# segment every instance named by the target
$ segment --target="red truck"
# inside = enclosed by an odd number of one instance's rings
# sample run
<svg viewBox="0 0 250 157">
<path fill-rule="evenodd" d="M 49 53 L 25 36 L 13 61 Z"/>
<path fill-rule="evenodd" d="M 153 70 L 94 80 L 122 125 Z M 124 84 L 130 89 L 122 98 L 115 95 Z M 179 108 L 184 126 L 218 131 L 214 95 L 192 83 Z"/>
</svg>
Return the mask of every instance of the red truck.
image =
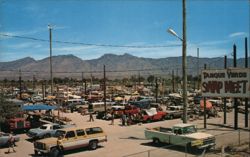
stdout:
<svg viewBox="0 0 250 157">
<path fill-rule="evenodd" d="M 141 110 L 137 107 L 132 105 L 127 105 L 127 107 L 126 105 L 124 109 L 122 109 L 114 110 L 115 116 L 116 117 L 122 117 L 120 116 L 124 113 L 127 115 L 134 115 L 139 113 L 140 111 Z"/>
<path fill-rule="evenodd" d="M 7 117 L 5 121 L 3 129 L 5 129 L 6 132 L 9 132 L 14 131 L 12 132 L 21 131 L 26 131 L 30 129 L 31 127 L 30 121 L 28 121 L 25 117 L 24 119 L 23 113 L 20 113 L 15 116 L 13 117 Z"/>
</svg>

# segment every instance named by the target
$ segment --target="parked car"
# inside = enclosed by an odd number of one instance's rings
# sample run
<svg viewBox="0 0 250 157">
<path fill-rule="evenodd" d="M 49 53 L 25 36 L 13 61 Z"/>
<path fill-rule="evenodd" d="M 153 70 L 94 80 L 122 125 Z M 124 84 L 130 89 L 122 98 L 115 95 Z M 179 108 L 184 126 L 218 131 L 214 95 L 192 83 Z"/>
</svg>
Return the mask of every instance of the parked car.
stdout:
<svg viewBox="0 0 250 157">
<path fill-rule="evenodd" d="M 107 136 L 101 127 L 89 127 L 85 128 L 81 127 L 79 128 L 70 128 L 60 129 L 56 131 L 55 136 L 55 137 L 48 138 L 36 141 L 34 144 L 34 149 L 35 155 L 40 154 L 38 153 L 46 154 L 49 156 L 57 157 L 65 151 L 67 150 L 71 150 L 84 147 L 89 147 L 89 149 L 93 150 L 97 149 L 99 143 L 103 142 L 107 142 Z"/>
<path fill-rule="evenodd" d="M 200 100 L 201 101 L 203 97 L 198 95 L 193 97 L 195 98 L 194 99 L 193 98 L 194 104 L 200 104 Z"/>
<path fill-rule="evenodd" d="M 103 102 L 96 102 L 92 103 L 89 103 L 88 106 L 88 111 L 91 112 L 96 113 L 100 112 L 105 111 L 105 103 Z M 113 102 L 106 102 L 106 110 L 110 110 L 111 109 L 113 104 L 115 103 Z"/>
<path fill-rule="evenodd" d="M 113 110 L 114 112 L 114 114 L 116 118 L 120 118 L 123 113 L 127 114 L 128 115 L 134 115 L 139 113 L 140 111 L 141 110 L 137 107 L 132 105 L 126 105 L 124 109 L 122 110 L 117 109 L 119 110 Z"/>
<path fill-rule="evenodd" d="M 9 133 L 0 132 L 0 147 L 3 147 L 8 145 L 9 135 Z M 20 141 L 20 137 L 17 135 L 13 135 L 14 139 L 15 143 L 16 142 Z"/>
<path fill-rule="evenodd" d="M 112 110 L 124 110 L 126 105 L 128 104 L 126 103 L 116 103 L 112 105 Z"/>
<path fill-rule="evenodd" d="M 138 121 L 143 122 L 149 122 L 163 120 L 166 118 L 166 112 L 162 111 L 157 111 L 156 108 L 152 108 L 150 109 L 145 109 L 141 111 L 141 119 Z"/>
<path fill-rule="evenodd" d="M 39 127 L 40 128 L 31 129 L 27 132 L 27 136 L 28 136 L 33 139 L 38 139 L 51 137 L 55 135 L 56 130 L 64 128 L 73 127 L 74 127 L 76 126 L 71 124 L 65 125 L 60 125 L 55 123 L 53 124 L 45 124 Z"/>
</svg>

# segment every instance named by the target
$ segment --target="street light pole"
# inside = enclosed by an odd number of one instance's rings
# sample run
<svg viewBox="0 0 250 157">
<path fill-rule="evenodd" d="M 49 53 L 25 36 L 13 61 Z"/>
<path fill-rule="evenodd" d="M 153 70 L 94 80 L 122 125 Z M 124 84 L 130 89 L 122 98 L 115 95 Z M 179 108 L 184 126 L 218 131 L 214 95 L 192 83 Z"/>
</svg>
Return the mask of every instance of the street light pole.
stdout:
<svg viewBox="0 0 250 157">
<path fill-rule="evenodd" d="M 183 30 L 182 51 L 182 61 L 183 77 L 183 104 L 184 102 L 183 109 L 184 107 L 183 116 L 183 123 L 187 123 L 187 75 L 186 71 L 187 67 L 186 58 L 186 2 L 185 0 L 181 1 L 183 2 Z"/>
<path fill-rule="evenodd" d="M 51 95 L 53 95 L 53 80 L 52 65 L 52 26 L 50 25 L 48 25 L 49 32 L 50 46 L 50 73 L 51 87 Z"/>
<path fill-rule="evenodd" d="M 166 31 L 169 33 L 173 35 L 182 41 L 182 69 L 183 75 L 182 73 L 183 89 L 183 104 L 183 123 L 187 123 L 187 75 L 186 68 L 187 70 L 186 55 L 186 1 L 184 0 L 182 0 L 183 4 L 183 36 L 181 39 L 174 30 L 170 28 Z"/>
</svg>

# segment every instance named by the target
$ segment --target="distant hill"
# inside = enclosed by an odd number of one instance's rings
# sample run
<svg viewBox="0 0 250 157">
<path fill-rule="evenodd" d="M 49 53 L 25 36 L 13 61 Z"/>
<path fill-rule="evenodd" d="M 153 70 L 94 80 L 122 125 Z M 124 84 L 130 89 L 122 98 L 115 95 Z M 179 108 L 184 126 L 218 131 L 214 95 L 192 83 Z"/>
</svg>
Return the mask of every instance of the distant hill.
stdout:
<svg viewBox="0 0 250 157">
<path fill-rule="evenodd" d="M 107 75 L 108 78 L 116 78 L 129 77 L 132 75 L 136 75 L 147 76 L 149 75 L 166 76 L 171 74 L 173 69 L 180 77 L 182 73 L 182 57 L 172 57 L 156 59 L 137 57 L 126 53 L 122 55 L 106 54 L 101 57 L 97 59 L 89 60 L 83 60 L 73 55 L 61 55 L 52 57 L 52 63 L 54 75 L 56 77 L 71 77 L 80 78 L 83 71 L 85 77 L 87 77 L 91 74 L 96 77 L 103 77 L 103 65 L 107 66 L 106 67 Z M 28 57 L 14 61 L 8 62 L 0 62 L 0 72 L 1 76 L 0 79 L 8 78 L 11 79 L 17 79 L 18 75 L 17 71 L 19 70 L 23 71 L 22 77 L 26 79 L 31 79 L 34 74 L 38 79 L 45 79 L 49 78 L 49 58 L 45 58 L 41 60 L 35 60 L 29 57 Z M 220 69 L 224 67 L 224 58 L 199 58 L 199 66 L 202 70 L 205 64 L 207 64 L 207 68 L 215 69 Z M 188 56 L 187 58 L 188 74 L 193 75 L 197 75 L 198 62 L 197 57 Z M 237 67 L 244 67 L 244 59 L 242 58 L 237 60 Z M 228 59 L 228 67 L 232 67 L 233 59 Z M 250 57 L 249 60 L 250 65 Z"/>
</svg>

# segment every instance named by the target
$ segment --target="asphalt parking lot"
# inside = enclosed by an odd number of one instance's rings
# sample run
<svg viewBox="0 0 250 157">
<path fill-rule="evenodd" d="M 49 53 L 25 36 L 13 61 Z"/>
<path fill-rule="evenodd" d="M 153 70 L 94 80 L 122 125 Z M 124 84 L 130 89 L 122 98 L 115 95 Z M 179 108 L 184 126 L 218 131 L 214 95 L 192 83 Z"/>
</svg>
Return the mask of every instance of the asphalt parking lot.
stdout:
<svg viewBox="0 0 250 157">
<path fill-rule="evenodd" d="M 180 147 L 172 146 L 167 148 L 161 149 L 158 147 L 154 146 L 150 140 L 146 140 L 144 136 L 144 129 L 148 127 L 160 126 L 169 127 L 177 123 L 183 123 L 180 119 L 167 120 L 156 122 L 144 124 L 139 124 L 128 126 L 121 126 L 121 123 L 119 119 L 115 119 L 115 124 L 110 126 L 110 121 L 100 120 L 97 119 L 93 122 L 88 122 L 89 116 L 83 116 L 78 113 L 61 113 L 62 117 L 63 116 L 69 117 L 77 126 L 101 126 L 108 135 L 108 142 L 104 143 L 101 143 L 98 149 L 91 151 L 86 148 L 68 152 L 66 152 L 64 156 L 69 157 L 95 157 L 99 156 L 106 157 L 117 157 L 130 156 L 132 157 L 165 156 L 165 155 L 174 157 L 185 156 L 185 149 Z M 208 124 L 207 129 L 203 129 L 203 119 L 190 121 L 190 123 L 198 124 L 197 125 L 202 131 L 210 133 L 216 136 L 216 147 L 220 147 L 227 144 L 236 143 L 239 141 L 238 131 L 233 131 L 233 112 L 227 114 L 227 118 L 228 124 L 226 127 L 222 127 L 223 121 L 223 117 L 212 118 L 207 120 Z M 29 138 L 24 134 L 20 134 L 21 141 L 17 142 L 17 146 L 15 148 L 17 152 L 6 154 L 8 148 L 0 148 L 0 157 L 29 157 L 34 156 L 33 143 L 27 139 Z M 242 129 L 240 132 L 240 142 L 244 142 L 248 141 L 249 137 L 249 130 L 244 127 L 244 115 L 239 113 L 239 125 Z M 187 156 L 196 156 L 199 154 L 192 154 L 188 153 Z"/>
</svg>

